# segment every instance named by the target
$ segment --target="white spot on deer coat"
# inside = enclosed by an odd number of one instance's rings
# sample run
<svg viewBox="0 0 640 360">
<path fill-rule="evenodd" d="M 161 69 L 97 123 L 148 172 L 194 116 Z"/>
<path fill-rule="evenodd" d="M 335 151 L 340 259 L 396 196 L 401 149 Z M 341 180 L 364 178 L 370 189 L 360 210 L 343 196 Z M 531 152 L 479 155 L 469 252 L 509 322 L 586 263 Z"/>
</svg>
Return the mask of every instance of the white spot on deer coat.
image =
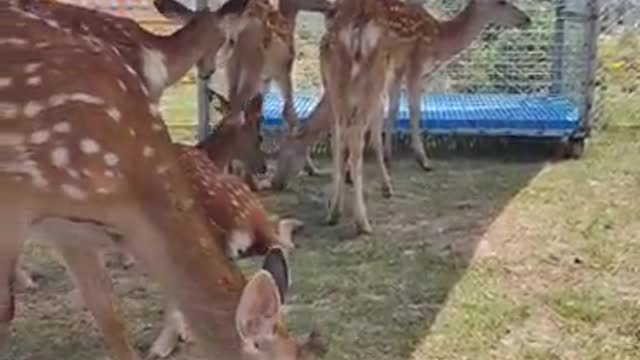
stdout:
<svg viewBox="0 0 640 360">
<path fill-rule="evenodd" d="M 68 184 L 63 184 L 62 183 L 61 188 L 64 194 L 70 198 L 76 200 L 85 200 L 87 197 L 87 193 L 84 191 L 75 186 Z"/>
<path fill-rule="evenodd" d="M 24 71 L 26 74 L 30 74 L 36 72 L 42 65 L 42 63 L 38 62 L 33 62 L 28 64 L 24 66 Z"/>
<path fill-rule="evenodd" d="M 32 133 L 29 141 L 34 144 L 42 144 L 48 141 L 50 137 L 50 132 L 47 130 L 39 130 Z"/>
<path fill-rule="evenodd" d="M 157 117 L 161 114 L 160 113 L 158 105 L 154 103 L 151 103 L 149 106 L 149 110 L 152 116 Z"/>
<path fill-rule="evenodd" d="M 104 156 L 104 160 L 107 165 L 109 166 L 113 166 L 117 165 L 120 159 L 119 158 L 116 154 L 112 153 L 106 153 Z"/>
<path fill-rule="evenodd" d="M 44 108 L 39 102 L 35 101 L 29 101 L 25 106 L 23 110 L 23 112 L 25 116 L 31 118 L 37 116 Z"/>
<path fill-rule="evenodd" d="M 114 121 L 118 123 L 121 119 L 122 116 L 120 111 L 116 108 L 114 107 L 110 107 L 107 111 L 108 116 L 112 118 Z"/>
<path fill-rule="evenodd" d="M 127 91 L 127 88 L 125 84 L 122 80 L 118 80 L 118 84 L 120 88 L 124 91 Z"/>
<path fill-rule="evenodd" d="M 168 72 L 165 55 L 161 51 L 144 47 L 143 47 L 141 51 L 143 74 L 148 85 L 154 93 L 164 89 L 167 83 L 169 75 Z"/>
<path fill-rule="evenodd" d="M 12 78 L 2 77 L 0 77 L 0 89 L 6 88 L 10 86 L 12 83 Z"/>
<path fill-rule="evenodd" d="M 65 94 L 57 94 L 52 96 L 51 96 L 48 101 L 50 106 L 54 107 L 63 105 L 65 103 L 69 100 L 70 96 L 71 95 Z"/>
<path fill-rule="evenodd" d="M 35 86 L 40 85 L 42 82 L 42 77 L 38 76 L 34 76 L 27 78 L 26 82 L 28 84 L 26 85 Z"/>
<path fill-rule="evenodd" d="M 62 147 L 56 147 L 51 153 L 51 160 L 54 166 L 59 167 L 64 167 L 68 165 L 69 163 L 69 152 L 66 148 Z"/>
<path fill-rule="evenodd" d="M 17 117 L 18 111 L 18 106 L 14 104 L 0 101 L 0 119 L 13 119 Z"/>
<path fill-rule="evenodd" d="M 163 130 L 164 128 L 161 124 L 155 123 L 153 124 L 152 125 L 152 130 L 158 132 Z"/>
<path fill-rule="evenodd" d="M 0 39 L 0 45 L 7 45 L 20 46 L 24 46 L 28 44 L 29 43 L 25 40 L 20 38 L 3 38 L 5 39 Z"/>
<path fill-rule="evenodd" d="M 104 172 L 105 176 L 112 178 L 116 176 L 115 175 L 113 171 L 107 170 Z"/>
<path fill-rule="evenodd" d="M 69 133 L 71 129 L 71 125 L 67 122 L 59 122 L 53 126 L 53 131 L 59 133 Z"/>
<path fill-rule="evenodd" d="M 148 146 L 145 146 L 143 150 L 143 153 L 144 157 L 152 157 L 154 155 L 155 151 L 152 147 Z"/>
<path fill-rule="evenodd" d="M 100 150 L 100 145 L 94 140 L 89 138 L 85 138 L 80 141 L 80 148 L 83 153 L 88 154 L 94 154 L 99 152 Z"/>
<path fill-rule="evenodd" d="M 46 19 L 48 20 L 45 20 L 45 23 L 50 26 L 54 28 L 60 28 L 59 23 L 55 21 L 50 19 Z"/>
<path fill-rule="evenodd" d="M 69 95 L 69 100 L 74 101 L 82 102 L 90 104 L 94 104 L 99 105 L 104 104 L 104 100 L 98 97 L 89 94 L 83 93 L 74 93 Z"/>
</svg>

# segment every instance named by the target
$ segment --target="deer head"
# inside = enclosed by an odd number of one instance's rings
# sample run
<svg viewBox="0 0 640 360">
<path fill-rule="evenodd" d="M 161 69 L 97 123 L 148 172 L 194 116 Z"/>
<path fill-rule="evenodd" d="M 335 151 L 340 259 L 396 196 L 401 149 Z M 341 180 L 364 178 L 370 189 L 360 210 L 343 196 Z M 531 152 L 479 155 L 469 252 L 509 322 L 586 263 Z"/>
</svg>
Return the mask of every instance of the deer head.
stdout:
<svg viewBox="0 0 640 360">
<path fill-rule="evenodd" d="M 489 23 L 509 27 L 525 27 L 531 25 L 531 20 L 527 14 L 507 0 L 474 0 L 477 6 L 477 10 L 483 18 L 487 19 Z"/>
<path fill-rule="evenodd" d="M 264 173 L 266 169 L 266 157 L 261 149 L 262 137 L 260 133 L 260 128 L 262 112 L 262 100 L 260 96 L 251 100 L 243 112 L 237 115 L 229 115 L 231 108 L 228 100 L 214 90 L 209 90 L 209 97 L 214 106 L 224 117 L 214 131 L 196 146 L 206 151 L 212 161 L 222 169 L 229 165 L 230 161 L 234 159 L 240 160 L 251 173 Z"/>
<path fill-rule="evenodd" d="M 298 343 L 286 330 L 283 324 L 282 304 L 287 294 L 290 283 L 290 276 L 288 262 L 282 249 L 276 247 L 271 249 L 265 257 L 262 269 L 255 274 L 248 282 L 244 288 L 236 313 L 236 329 L 241 339 L 247 360 L 251 359 L 270 360 L 288 359 L 297 360 L 308 360 L 325 355 L 327 348 L 317 331 L 313 331 L 303 344 Z"/>
<path fill-rule="evenodd" d="M 283 190 L 290 179 L 295 176 L 302 170 L 305 165 L 307 152 L 312 144 L 330 131 L 331 123 L 331 115 L 328 100 L 324 95 L 318 103 L 307 121 L 297 134 L 291 134 L 283 141 L 278 150 L 276 156 L 276 171 L 271 181 L 273 189 L 278 190 Z"/>
</svg>

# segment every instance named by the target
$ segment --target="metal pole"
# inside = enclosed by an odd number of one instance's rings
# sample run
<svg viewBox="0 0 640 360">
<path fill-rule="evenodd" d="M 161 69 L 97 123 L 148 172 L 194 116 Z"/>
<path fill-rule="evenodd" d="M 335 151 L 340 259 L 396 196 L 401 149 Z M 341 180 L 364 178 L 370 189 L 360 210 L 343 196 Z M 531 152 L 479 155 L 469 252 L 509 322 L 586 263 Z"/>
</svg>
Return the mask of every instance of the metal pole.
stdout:
<svg viewBox="0 0 640 360">
<path fill-rule="evenodd" d="M 595 81 L 598 63 L 597 59 L 598 53 L 599 19 L 600 7 L 599 0 L 589 0 L 588 6 L 589 16 L 589 21 L 587 31 L 587 55 L 587 62 L 586 60 L 587 71 L 585 80 L 586 82 L 586 94 L 583 112 L 583 122 L 582 126 L 585 133 L 588 137 L 592 123 L 592 111 L 596 81 Z"/>
<path fill-rule="evenodd" d="M 198 114 L 197 119 L 197 140 L 199 141 L 205 138 L 210 132 L 210 122 L 209 105 L 207 95 L 207 88 L 209 77 L 203 79 L 200 75 L 201 68 L 197 69 L 198 74 L 196 82 L 197 82 L 197 110 Z M 196 0 L 196 10 L 204 9 L 207 5 L 207 0 Z"/>
<path fill-rule="evenodd" d="M 557 95 L 562 93 L 564 82 L 564 62 L 565 40 L 565 20 L 566 0 L 557 0 L 554 31 L 554 38 L 551 57 L 552 61 L 552 74 L 551 93 Z"/>
</svg>

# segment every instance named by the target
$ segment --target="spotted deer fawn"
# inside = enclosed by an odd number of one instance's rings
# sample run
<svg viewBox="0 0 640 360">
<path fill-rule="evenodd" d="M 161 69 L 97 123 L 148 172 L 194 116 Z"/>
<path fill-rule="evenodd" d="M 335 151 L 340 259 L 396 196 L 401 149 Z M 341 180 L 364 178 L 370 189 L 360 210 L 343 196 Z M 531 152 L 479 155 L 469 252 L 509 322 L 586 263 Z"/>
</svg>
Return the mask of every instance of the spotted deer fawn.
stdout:
<svg viewBox="0 0 640 360">
<path fill-rule="evenodd" d="M 144 90 L 153 99 L 159 99 L 165 89 L 174 84 L 181 78 L 197 63 L 206 63 L 206 59 L 217 53 L 228 37 L 241 31 L 246 22 L 241 14 L 243 10 L 242 5 L 247 0 L 230 0 L 215 12 L 204 10 L 196 13 L 179 29 L 169 36 L 156 35 L 144 29 L 134 20 L 71 4 L 44 0 L 17 0 L 19 8 L 47 19 L 52 25 L 74 33 L 84 35 L 93 41 L 99 39 L 110 45 L 120 60 L 125 62 L 127 71 L 140 77 L 145 85 Z M 118 82 L 119 87 L 124 91 L 128 90 L 125 84 Z"/>
<path fill-rule="evenodd" d="M 230 53 L 226 62 L 226 75 L 229 91 L 228 95 L 233 113 L 238 113 L 247 102 L 263 92 L 263 85 L 273 80 L 277 85 L 284 98 L 283 116 L 287 123 L 290 131 L 294 131 L 300 124 L 294 108 L 293 97 L 292 71 L 295 58 L 295 49 L 294 40 L 296 16 L 300 10 L 323 12 L 331 8 L 332 4 L 326 0 L 284 0 L 280 1 L 270 0 L 249 0 L 245 13 L 251 20 L 237 36 L 228 38 Z M 186 7 L 178 5 L 175 0 L 154 0 L 155 8 L 168 18 L 183 23 L 193 16 L 193 12 Z M 210 59 L 207 73 L 212 73 L 216 65 L 216 59 Z"/>
<path fill-rule="evenodd" d="M 198 341 L 207 350 L 207 357 L 221 359 L 306 359 L 312 357 L 318 337 L 312 337 L 302 345 L 286 332 L 282 311 L 283 295 L 288 284 L 285 258 L 281 250 L 273 250 L 264 268 L 247 280 L 218 245 L 217 235 L 211 232 L 203 210 L 194 200 L 195 195 L 179 164 L 177 152 L 152 99 L 144 93 L 144 80 L 127 70 L 127 66 L 107 42 L 65 31 L 47 18 L 19 9 L 14 1 L 0 2 L 0 23 L 13 23 L 17 26 L 0 27 L 0 51 L 3 55 L 3 65 L 0 69 L 0 195 L 0 225 L 4 235 L 0 241 L 0 343 L 6 341 L 14 310 L 14 270 L 25 239 L 30 235 L 43 239 L 58 250 L 103 335 L 112 358 L 120 360 L 140 359 L 126 336 L 126 326 L 116 307 L 109 274 L 99 261 L 99 248 L 117 246 L 134 254 L 176 303 Z"/>
<path fill-rule="evenodd" d="M 224 249 L 228 258 L 233 259 L 265 254 L 270 248 L 281 247 L 286 250 L 293 249 L 292 232 L 303 224 L 295 219 L 280 219 L 277 230 L 269 220 L 267 213 L 259 199 L 239 177 L 222 174 L 213 163 L 208 154 L 202 149 L 187 145 L 179 145 L 179 162 L 195 192 L 197 200 L 204 208 L 212 231 L 219 242 L 217 245 Z M 171 353 L 180 339 L 189 340 L 190 336 L 181 314 L 173 302 L 169 301 L 165 309 L 165 317 L 163 329 L 151 348 L 150 354 L 163 358 Z"/>
<path fill-rule="evenodd" d="M 330 224 L 337 222 L 343 207 L 345 187 L 344 175 L 349 170 L 353 179 L 354 190 L 353 209 L 358 233 L 371 233 L 372 229 L 366 213 L 366 208 L 364 200 L 362 171 L 365 134 L 368 130 L 372 135 L 372 144 L 375 150 L 383 179 L 383 195 L 390 196 L 392 192 L 389 175 L 384 164 L 382 142 L 383 113 L 391 59 L 387 50 L 394 31 L 393 25 L 400 20 L 393 18 L 393 3 L 376 0 L 360 0 L 350 1 L 342 0 L 337 2 L 335 10 L 327 18 L 328 31 L 322 39 L 320 47 L 321 72 L 333 119 L 331 138 L 332 144 L 333 172 L 333 190 L 330 200 L 327 220 Z"/>
<path fill-rule="evenodd" d="M 397 31 L 398 41 L 394 43 L 391 49 L 394 65 L 394 69 L 389 92 L 389 106 L 385 129 L 385 158 L 389 164 L 392 153 L 392 136 L 394 122 L 398 113 L 401 85 L 406 84 L 409 99 L 412 147 L 417 161 L 424 170 L 431 170 L 432 166 L 424 149 L 420 124 L 421 112 L 420 106 L 425 78 L 429 78 L 440 69 L 444 67 L 475 40 L 486 26 L 491 23 L 508 27 L 525 26 L 531 22 L 526 14 L 506 0 L 470 0 L 466 7 L 457 16 L 441 23 L 427 12 L 421 4 L 413 3 L 404 4 L 395 0 L 395 12 L 399 15 Z"/>
</svg>

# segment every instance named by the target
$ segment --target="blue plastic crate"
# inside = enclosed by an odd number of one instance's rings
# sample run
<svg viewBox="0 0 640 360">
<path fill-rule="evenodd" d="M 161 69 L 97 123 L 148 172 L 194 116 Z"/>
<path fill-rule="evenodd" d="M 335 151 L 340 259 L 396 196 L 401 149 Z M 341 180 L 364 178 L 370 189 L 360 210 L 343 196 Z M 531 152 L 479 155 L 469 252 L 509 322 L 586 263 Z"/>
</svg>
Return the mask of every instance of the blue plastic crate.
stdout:
<svg viewBox="0 0 640 360">
<path fill-rule="evenodd" d="M 580 129 L 580 113 L 578 107 L 566 97 L 555 96 L 490 94 L 431 94 L 423 98 L 421 118 L 421 129 L 431 134 L 504 135 L 538 137 L 562 137 L 574 135 Z M 263 125 L 266 131 L 281 129 L 283 125 L 282 115 L 283 101 L 277 93 L 268 93 L 265 98 L 263 109 L 264 120 Z M 318 102 L 320 94 L 302 93 L 295 96 L 295 108 L 302 122 L 306 121 Z M 403 96 L 400 102 L 400 109 L 395 126 L 396 133 L 406 133 L 410 131 L 409 115 L 407 98 Z"/>
</svg>

